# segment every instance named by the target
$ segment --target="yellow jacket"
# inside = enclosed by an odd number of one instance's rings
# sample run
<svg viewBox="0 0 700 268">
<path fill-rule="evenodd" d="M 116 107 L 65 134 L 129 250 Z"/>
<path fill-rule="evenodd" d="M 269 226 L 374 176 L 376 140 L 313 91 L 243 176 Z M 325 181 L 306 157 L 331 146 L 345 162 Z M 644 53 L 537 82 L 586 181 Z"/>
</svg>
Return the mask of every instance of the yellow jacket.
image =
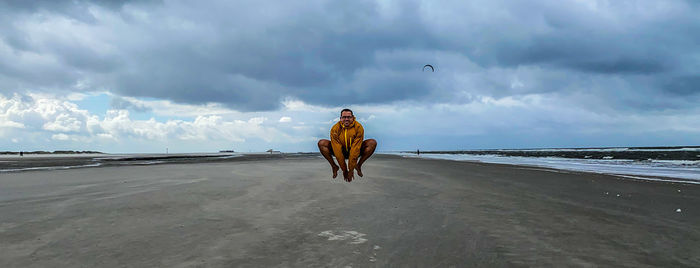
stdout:
<svg viewBox="0 0 700 268">
<path fill-rule="evenodd" d="M 330 135 L 332 148 L 335 156 L 343 170 L 345 170 L 345 155 L 348 155 L 348 162 L 347 171 L 353 171 L 358 161 L 361 146 L 364 139 L 364 130 L 361 124 L 356 121 L 354 121 L 349 127 L 345 128 L 340 121 L 331 127 Z"/>
</svg>

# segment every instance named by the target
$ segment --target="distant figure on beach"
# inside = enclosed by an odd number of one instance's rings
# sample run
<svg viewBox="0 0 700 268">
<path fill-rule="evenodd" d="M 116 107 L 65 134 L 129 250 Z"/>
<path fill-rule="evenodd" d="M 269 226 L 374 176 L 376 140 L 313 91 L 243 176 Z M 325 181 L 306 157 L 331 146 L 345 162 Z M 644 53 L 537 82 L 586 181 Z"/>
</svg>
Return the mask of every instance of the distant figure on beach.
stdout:
<svg viewBox="0 0 700 268">
<path fill-rule="evenodd" d="M 340 121 L 332 126 L 330 133 L 330 140 L 324 139 L 319 140 L 318 146 L 321 153 L 331 166 L 333 174 L 333 178 L 336 178 L 338 170 L 342 170 L 345 181 L 350 182 L 354 179 L 354 169 L 361 178 L 363 175 L 361 168 L 362 164 L 372 155 L 376 148 L 377 144 L 376 140 L 372 139 L 364 140 L 364 130 L 361 124 L 355 120 L 353 112 L 349 109 L 343 109 L 340 114 Z M 332 156 L 334 155 L 339 164 L 334 163 Z M 346 158 L 348 161 L 347 166 L 345 162 Z"/>
<path fill-rule="evenodd" d="M 22 156 L 23 156 L 23 151 L 20 151 L 19 155 Z"/>
</svg>

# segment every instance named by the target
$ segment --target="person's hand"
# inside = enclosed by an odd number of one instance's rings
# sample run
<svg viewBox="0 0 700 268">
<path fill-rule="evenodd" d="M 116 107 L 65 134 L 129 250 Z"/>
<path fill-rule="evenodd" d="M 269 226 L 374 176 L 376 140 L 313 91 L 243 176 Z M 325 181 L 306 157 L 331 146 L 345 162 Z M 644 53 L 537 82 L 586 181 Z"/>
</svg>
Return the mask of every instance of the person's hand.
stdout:
<svg viewBox="0 0 700 268">
<path fill-rule="evenodd" d="M 347 170 L 343 170 L 343 177 L 345 181 L 348 181 L 348 172 Z"/>
</svg>

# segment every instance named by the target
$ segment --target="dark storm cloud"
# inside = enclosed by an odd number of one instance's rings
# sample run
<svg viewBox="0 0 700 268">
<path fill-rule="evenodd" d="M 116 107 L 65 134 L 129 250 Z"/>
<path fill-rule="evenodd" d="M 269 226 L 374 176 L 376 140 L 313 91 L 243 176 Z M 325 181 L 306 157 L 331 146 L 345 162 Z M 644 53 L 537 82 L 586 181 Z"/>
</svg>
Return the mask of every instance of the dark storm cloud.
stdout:
<svg viewBox="0 0 700 268">
<path fill-rule="evenodd" d="M 681 1 L 673 1 L 661 4 L 632 1 L 616 1 L 591 9 L 573 5 L 572 1 L 539 1 L 541 2 L 515 3 L 505 7 L 504 13 L 509 14 L 500 22 L 490 22 L 485 25 L 480 25 L 476 31 L 472 32 L 477 37 L 472 40 L 461 40 L 460 45 L 466 45 L 472 52 L 468 54 L 481 64 L 501 66 L 540 65 L 556 68 L 568 68 L 576 71 L 597 74 L 655 74 L 675 69 L 679 59 L 683 54 L 679 51 L 696 52 L 693 48 L 698 41 L 697 33 L 700 32 L 700 20 L 696 16 L 698 8 Z M 601 2 L 587 1 L 593 5 L 601 5 Z"/>
<path fill-rule="evenodd" d="M 124 4 L 131 3 L 150 3 L 163 2 L 159 0 L 90 0 L 92 1 L 84 0 L 35 0 L 31 1 L 21 0 L 5 0 L 0 3 L 0 6 L 16 12 L 35 12 L 41 10 L 45 10 L 53 12 L 65 12 L 66 10 L 77 9 L 85 9 L 90 5 L 97 5 L 109 8 L 121 8 Z"/>
<path fill-rule="evenodd" d="M 92 6 L 99 6 L 105 8 L 117 10 L 128 4 L 154 4 L 162 2 L 162 0 L 80 0 L 34 0 L 30 1 L 20 0 L 8 0 L 0 2 L 0 10 L 6 10 L 14 13 L 27 14 L 32 14 L 42 12 L 57 13 L 85 23 L 96 23 L 96 19 L 89 9 Z"/>
<path fill-rule="evenodd" d="M 5 49 L 0 51 L 0 86 L 5 90 L 109 90 L 119 95 L 168 99 L 184 103 L 220 102 L 236 109 L 249 111 L 275 109 L 282 99 L 290 97 L 321 105 L 384 103 L 405 100 L 440 102 L 467 101 L 457 95 L 465 92 L 499 97 L 518 94 L 583 92 L 594 94 L 613 105 L 621 103 L 640 108 L 678 104 L 666 92 L 680 95 L 692 93 L 697 86 L 697 77 L 687 75 L 697 68 L 700 22 L 698 5 L 683 1 L 653 2 L 617 1 L 610 3 L 579 1 L 539 1 L 521 2 L 499 1 L 439 3 L 354 1 L 342 2 L 309 1 L 302 4 L 289 2 L 167 1 L 9 1 L 2 4 L 4 28 L 0 32 Z M 425 64 L 436 65 L 436 74 L 427 77 L 420 69 Z M 664 97 L 660 104 L 654 94 Z M 44 21 L 52 24 L 35 27 Z M 41 29 L 55 27 L 54 32 Z"/>
<path fill-rule="evenodd" d="M 694 75 L 690 75 L 670 78 L 662 87 L 669 92 L 683 96 L 691 95 L 695 95 L 700 93 L 700 74 L 696 74 Z"/>
<path fill-rule="evenodd" d="M 670 67 L 672 58 L 664 52 L 658 51 L 648 51 L 634 52 L 629 50 L 637 49 L 626 44 L 625 40 L 613 39 L 602 42 L 601 38 L 589 37 L 574 37 L 568 38 L 560 36 L 553 37 L 543 37 L 533 41 L 533 44 L 520 44 L 516 43 L 508 44 L 494 52 L 494 59 L 499 65 L 508 66 L 531 65 L 548 65 L 554 68 L 566 68 L 581 72 L 607 74 L 652 74 L 667 71 Z M 588 40 L 576 40 L 594 38 L 595 42 Z M 655 50 L 651 47 L 642 49 Z"/>
</svg>

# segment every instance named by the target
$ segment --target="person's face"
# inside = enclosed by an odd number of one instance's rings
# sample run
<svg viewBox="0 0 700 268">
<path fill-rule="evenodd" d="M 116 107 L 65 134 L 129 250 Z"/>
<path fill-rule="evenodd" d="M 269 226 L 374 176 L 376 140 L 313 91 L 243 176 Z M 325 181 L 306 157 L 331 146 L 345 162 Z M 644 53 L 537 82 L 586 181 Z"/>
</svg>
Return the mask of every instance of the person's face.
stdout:
<svg viewBox="0 0 700 268">
<path fill-rule="evenodd" d="M 344 127 L 348 127 L 353 123 L 354 119 L 354 117 L 351 112 L 347 111 L 341 113 L 340 121 L 343 125 Z"/>
</svg>

